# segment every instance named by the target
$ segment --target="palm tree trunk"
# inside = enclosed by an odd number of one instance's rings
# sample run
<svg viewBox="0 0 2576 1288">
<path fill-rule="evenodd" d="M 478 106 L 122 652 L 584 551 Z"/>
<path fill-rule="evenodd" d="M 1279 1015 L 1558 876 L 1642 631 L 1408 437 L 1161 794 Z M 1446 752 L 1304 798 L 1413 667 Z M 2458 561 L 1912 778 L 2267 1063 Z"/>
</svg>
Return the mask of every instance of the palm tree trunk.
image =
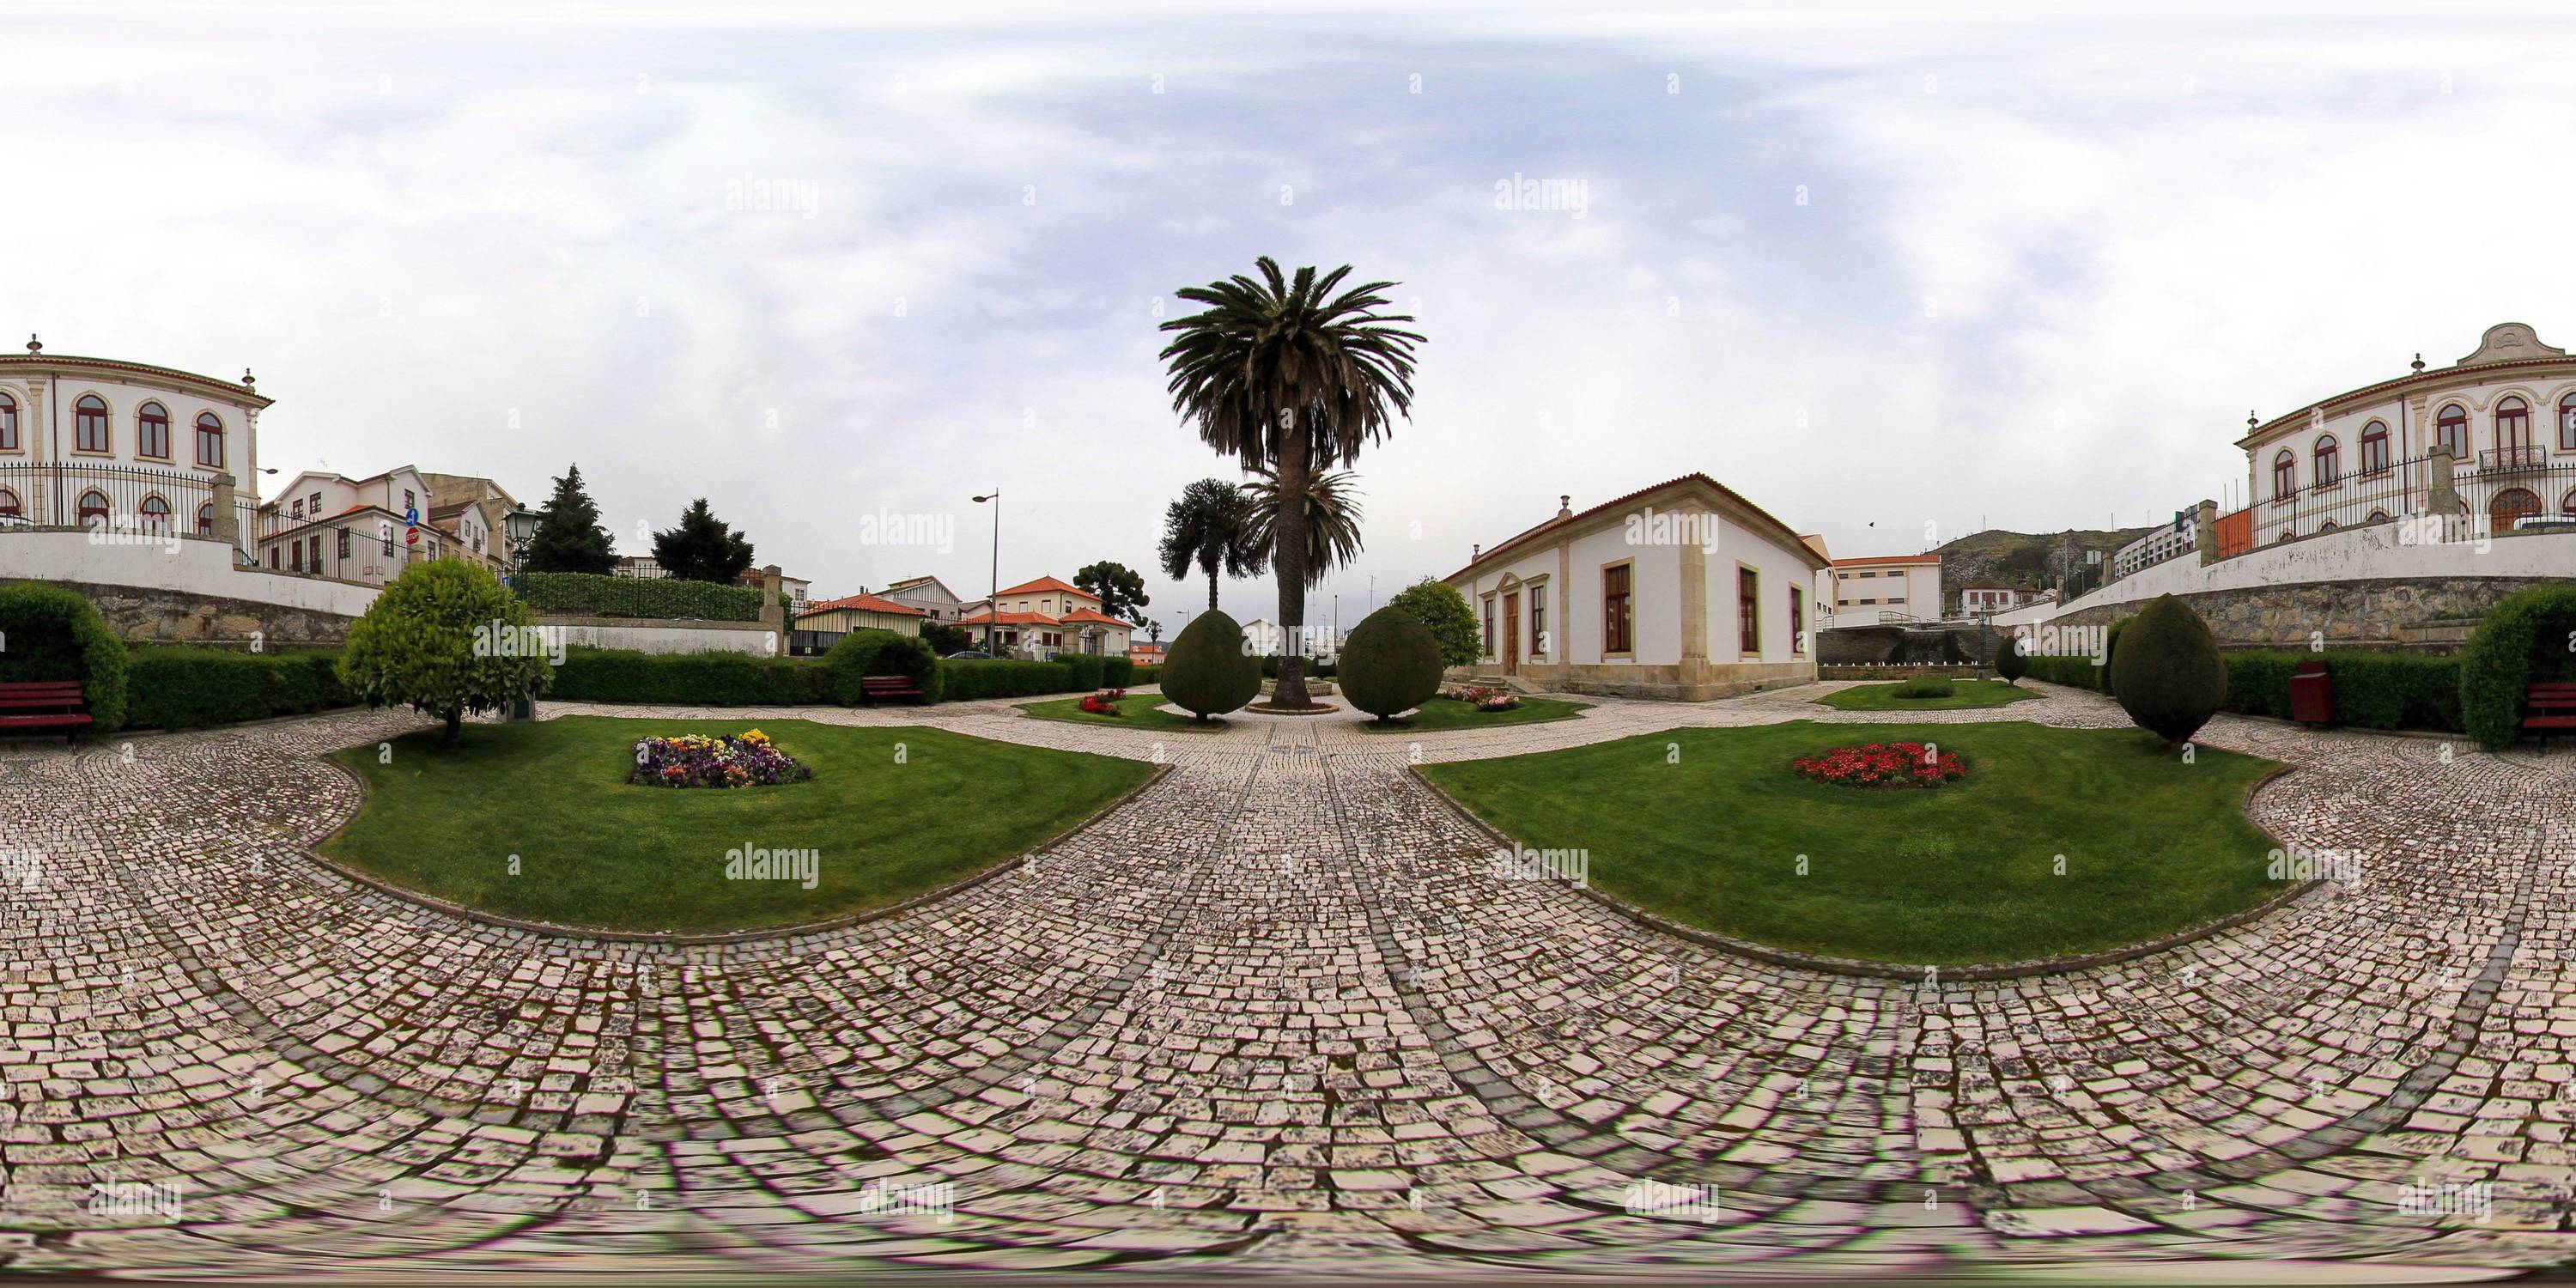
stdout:
<svg viewBox="0 0 2576 1288">
<path fill-rule="evenodd" d="M 1277 466 L 1280 501 L 1273 529 L 1272 563 L 1277 580 L 1283 644 L 1272 701 L 1275 707 L 1295 709 L 1313 705 L 1307 691 L 1303 671 L 1302 635 L 1309 526 L 1306 502 L 1313 462 L 1308 431 L 1302 419 L 1306 411 L 1301 406 L 1292 413 L 1296 417 L 1281 435 Z"/>
<path fill-rule="evenodd" d="M 1219 577 L 1217 571 L 1214 567 L 1209 567 L 1208 572 L 1209 585 L 1208 600 L 1208 610 L 1213 612 L 1218 610 Z"/>
</svg>

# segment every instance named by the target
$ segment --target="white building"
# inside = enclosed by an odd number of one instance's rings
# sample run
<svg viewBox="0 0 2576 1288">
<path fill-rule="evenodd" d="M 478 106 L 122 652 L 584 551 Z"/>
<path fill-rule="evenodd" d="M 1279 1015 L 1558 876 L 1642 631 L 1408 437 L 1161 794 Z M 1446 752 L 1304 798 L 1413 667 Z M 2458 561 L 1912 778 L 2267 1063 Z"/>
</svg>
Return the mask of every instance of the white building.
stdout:
<svg viewBox="0 0 2576 1288">
<path fill-rule="evenodd" d="M 1870 556 L 1833 559 L 1831 571 L 1833 596 L 1829 616 L 1833 625 L 1870 625 L 1891 621 L 1938 621 L 1944 616 L 1940 558 L 1935 554 L 1906 556 Z"/>
<path fill-rule="evenodd" d="M 430 491 L 416 468 L 405 466 L 356 480 L 327 471 L 307 471 L 296 476 L 260 509 L 259 562 L 267 568 L 384 585 L 413 560 L 460 556 L 484 561 L 483 551 L 429 522 Z"/>
<path fill-rule="evenodd" d="M 888 585 L 880 592 L 883 598 L 921 610 L 932 623 L 953 623 L 962 618 L 964 601 L 934 576 L 921 576 L 902 579 Z"/>
<path fill-rule="evenodd" d="M 0 355 L 0 524 L 39 527 L 103 527 L 215 536 L 220 526 L 237 532 L 237 544 L 249 549 L 251 525 L 240 521 L 256 505 L 256 419 L 273 400 L 257 394 L 248 371 L 239 383 L 135 362 L 47 354 L 32 336 L 23 355 Z M 218 482 L 230 478 L 238 514 L 219 524 L 215 503 Z"/>
<path fill-rule="evenodd" d="M 958 624 L 974 634 L 980 649 L 990 625 L 995 652 L 1008 656 L 1045 658 L 1066 652 L 1104 656 L 1124 656 L 1136 627 L 1102 612 L 1099 597 L 1050 575 L 1000 591 L 992 600 L 968 605 Z M 991 604 L 999 604 L 1000 612 L 992 612 Z"/>
<path fill-rule="evenodd" d="M 1485 656 L 1477 666 L 1455 669 L 1462 679 L 1482 675 L 1521 676 L 1556 691 L 1697 700 L 1814 681 L 1810 592 L 1829 560 L 1780 521 L 1704 474 L 1694 472 L 1576 514 L 1565 497 L 1556 516 L 1475 555 L 1446 580 L 1464 594 L 1484 625 Z"/>
<path fill-rule="evenodd" d="M 2527 517 L 2576 516 L 2576 357 L 2540 342 L 2532 327 L 2510 322 L 2487 328 L 2477 350 L 2448 367 L 2427 369 L 2418 355 L 2411 374 L 2324 399 L 2265 423 L 2249 418 L 2250 432 L 2236 442 L 2247 456 L 2249 509 L 2226 517 L 2244 526 L 2242 537 L 2223 520 L 2216 544 L 2224 557 L 2248 545 L 2268 545 L 2429 511 L 2429 498 L 2437 485 L 2431 457 L 2437 448 L 2448 448 L 2456 513 L 2478 516 L 2505 532 Z"/>
</svg>

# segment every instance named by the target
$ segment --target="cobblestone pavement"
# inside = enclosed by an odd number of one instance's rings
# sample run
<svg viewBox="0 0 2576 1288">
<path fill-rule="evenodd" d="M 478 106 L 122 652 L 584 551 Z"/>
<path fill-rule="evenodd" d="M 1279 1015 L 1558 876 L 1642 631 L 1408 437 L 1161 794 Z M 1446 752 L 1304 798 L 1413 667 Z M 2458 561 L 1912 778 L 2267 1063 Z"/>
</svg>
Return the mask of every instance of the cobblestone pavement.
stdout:
<svg viewBox="0 0 2576 1288">
<path fill-rule="evenodd" d="M 0 743 L 0 847 L 44 855 L 37 880 L 9 884 L 0 1251 L 14 1269 L 266 1275 L 590 1266 L 645 1272 L 893 1268 L 1211 1271 L 1886 1275 L 2101 1259 L 2307 1258 L 2316 1274 L 2388 1273 L 2391 1263 L 2509 1268 L 2569 1261 L 2576 1030 L 2569 962 L 2576 754 L 2480 756 L 2434 741 L 2219 719 L 2202 740 L 2298 767 L 2255 797 L 2257 820 L 2287 842 L 2365 854 L 2368 880 L 2176 950 L 2059 977 L 1929 988 L 1751 963 L 1645 929 L 1559 885 L 1487 878 L 1484 842 L 1402 769 L 1405 764 L 1552 749 L 1676 727 L 1890 719 L 2120 725 L 2116 707 L 2071 689 L 2004 709 L 1885 717 L 1812 705 L 1813 687 L 1700 706 L 1604 701 L 1574 721 L 1418 736 L 1366 734 L 1350 719 L 1238 718 L 1225 732 L 1164 734 L 1032 720 L 999 703 L 904 711 L 591 711 L 931 725 L 989 738 L 1170 762 L 1177 769 L 1094 827 L 1012 874 L 904 915 L 794 939 L 692 948 L 551 938 L 454 919 L 337 878 L 302 850 L 357 808 L 356 786 L 319 756 L 420 726 L 406 713 L 347 713 L 82 748 Z M 1637 1195 L 1685 1198 L 1712 1185 L 1716 1204 L 1632 1216 Z"/>
</svg>

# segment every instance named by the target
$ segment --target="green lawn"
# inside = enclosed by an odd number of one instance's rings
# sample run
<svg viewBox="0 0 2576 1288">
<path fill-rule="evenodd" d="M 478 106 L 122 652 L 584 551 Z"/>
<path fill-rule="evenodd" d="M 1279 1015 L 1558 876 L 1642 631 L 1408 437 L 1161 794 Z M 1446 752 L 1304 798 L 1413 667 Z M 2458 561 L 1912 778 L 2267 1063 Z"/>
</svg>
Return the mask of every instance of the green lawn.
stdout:
<svg viewBox="0 0 2576 1288">
<path fill-rule="evenodd" d="M 1491 727 L 1568 719 L 1590 704 L 1523 696 L 1517 709 L 1498 712 L 1482 712 L 1467 702 L 1435 697 L 1409 715 L 1392 722 L 1368 721 L 1361 727 L 1374 732 L 1414 732 Z"/>
<path fill-rule="evenodd" d="M 567 717 L 537 724 L 465 726 L 459 747 L 442 750 L 435 731 L 395 740 L 388 765 L 371 745 L 338 753 L 337 760 L 366 779 L 370 795 L 361 816 L 321 846 L 322 853 L 389 882 L 493 913 L 598 929 L 701 932 L 793 924 L 885 906 L 968 874 L 1066 830 L 1151 773 L 1138 762 L 990 742 L 926 728 L 850 728 L 789 720 L 703 721 Z M 809 783 L 729 790 L 669 789 L 625 785 L 635 739 L 688 732 L 738 733 L 755 726 L 816 774 Z M 814 890 L 795 880 L 727 880 L 727 850 L 743 848 L 819 850 Z"/>
<path fill-rule="evenodd" d="M 1952 681 L 1954 693 L 1948 698 L 1909 699 L 1893 696 L 1901 684 L 1893 683 L 1861 686 L 1840 690 L 1814 699 L 1819 703 L 1842 710 L 1861 711 L 1913 711 L 1966 709 L 1994 707 L 2041 696 L 2035 690 L 2013 686 L 1998 680 L 1972 680 L 1956 679 Z"/>
<path fill-rule="evenodd" d="M 1214 731 L 1224 727 L 1219 719 L 1201 723 L 1186 711 L 1159 709 L 1167 700 L 1158 693 L 1140 693 L 1130 689 L 1129 696 L 1118 703 L 1121 714 L 1115 717 L 1084 712 L 1080 708 L 1081 696 L 1020 705 L 1022 709 L 1035 718 L 1078 723 L 1106 725 L 1149 730 L 1171 730 Z"/>
<path fill-rule="evenodd" d="M 2272 763 L 2202 747 L 2188 766 L 2141 730 L 2061 730 L 2014 722 L 1928 726 L 1822 725 L 1804 721 L 1758 728 L 1679 730 L 1551 753 L 1425 767 L 1431 780 L 1503 832 L 1532 848 L 1588 850 L 1591 883 L 1608 893 L 1687 923 L 1774 946 L 1908 965 L 2012 961 L 2127 945 L 2248 907 L 2286 888 L 2264 874 L 2272 841 L 2242 815 L 2242 794 Z M 1967 761 L 1969 778 L 1938 789 L 1864 790 L 1813 782 L 1794 773 L 1790 761 L 1807 753 L 1876 741 L 1929 741 Z"/>
</svg>

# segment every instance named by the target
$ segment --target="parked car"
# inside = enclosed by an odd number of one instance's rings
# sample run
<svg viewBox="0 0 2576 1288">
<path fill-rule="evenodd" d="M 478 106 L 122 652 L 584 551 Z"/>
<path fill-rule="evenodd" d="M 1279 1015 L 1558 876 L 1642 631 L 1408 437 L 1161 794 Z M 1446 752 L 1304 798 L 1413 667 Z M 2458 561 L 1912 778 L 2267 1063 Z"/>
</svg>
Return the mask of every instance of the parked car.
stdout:
<svg viewBox="0 0 2576 1288">
<path fill-rule="evenodd" d="M 994 654 L 976 650 L 956 651 L 946 655 L 943 660 L 997 660 Z"/>
</svg>

